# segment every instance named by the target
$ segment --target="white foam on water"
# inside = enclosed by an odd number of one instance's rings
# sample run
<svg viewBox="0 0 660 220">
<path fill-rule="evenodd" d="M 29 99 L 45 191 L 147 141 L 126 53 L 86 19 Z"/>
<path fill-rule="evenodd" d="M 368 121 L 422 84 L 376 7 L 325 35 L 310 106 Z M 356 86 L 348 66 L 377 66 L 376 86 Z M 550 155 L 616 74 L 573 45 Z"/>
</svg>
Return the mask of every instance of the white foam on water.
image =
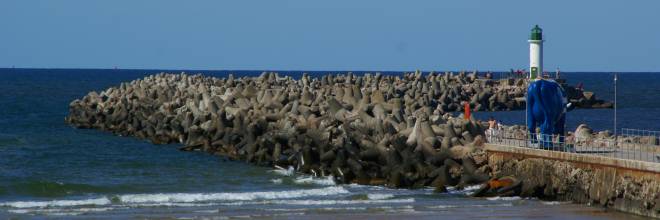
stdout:
<svg viewBox="0 0 660 220">
<path fill-rule="evenodd" d="M 463 189 L 466 191 L 475 191 L 481 188 L 483 186 L 481 185 L 470 185 L 472 186 L 468 186 Z"/>
<path fill-rule="evenodd" d="M 17 208 L 26 208 L 49 207 L 56 207 L 77 206 L 100 205 L 107 205 L 112 204 L 110 200 L 106 198 L 97 198 L 95 199 L 71 200 L 62 200 L 40 201 L 22 201 L 12 202 L 0 203 L 0 206 L 5 206 Z"/>
<path fill-rule="evenodd" d="M 398 203 L 413 203 L 416 201 L 412 198 L 408 198 L 406 199 L 380 200 L 279 200 L 271 201 L 275 204 L 294 205 L 342 205 L 363 204 L 375 204 Z"/>
<path fill-rule="evenodd" d="M 265 209 L 262 209 L 268 211 L 285 212 L 302 211 L 308 211 L 312 209 L 304 208 L 294 208 L 290 209 L 284 208 L 269 208 Z"/>
<path fill-rule="evenodd" d="M 276 216 L 274 217 L 281 216 L 301 216 L 307 214 L 303 212 L 297 212 L 295 213 L 279 213 L 269 215 L 271 216 Z M 270 216 L 265 216 L 268 217 Z"/>
<path fill-rule="evenodd" d="M 522 198 L 518 196 L 510 197 L 503 197 L 497 196 L 495 197 L 491 197 L 487 198 L 487 200 L 496 201 L 508 201 L 521 200 Z"/>
<path fill-rule="evenodd" d="M 411 206 L 407 207 L 409 208 L 401 208 L 388 210 L 388 212 L 394 212 L 401 213 L 399 212 L 410 213 L 423 213 L 421 212 L 416 210 Z"/>
<path fill-rule="evenodd" d="M 217 209 L 212 209 L 210 210 L 201 210 L 193 211 L 196 213 L 219 213 L 219 210 Z"/>
<path fill-rule="evenodd" d="M 425 208 L 438 209 L 442 209 L 457 208 L 461 206 L 456 205 L 436 205 L 434 206 L 428 206 Z"/>
<path fill-rule="evenodd" d="M 458 190 L 454 187 L 447 187 L 448 193 L 453 194 L 463 194 L 468 195 L 476 191 L 481 188 L 481 185 L 472 185 L 470 186 L 465 187 L 462 189 Z"/>
<path fill-rule="evenodd" d="M 285 169 L 281 167 L 277 166 L 275 168 L 277 169 L 271 171 L 273 172 L 280 175 L 287 176 L 293 176 L 295 173 L 295 169 L 291 166 L 288 167 L 288 169 Z"/>
<path fill-rule="evenodd" d="M 336 185 L 336 184 L 333 177 L 331 176 L 324 177 L 320 178 L 316 178 L 309 176 L 307 177 L 300 177 L 295 179 L 294 182 L 297 184 L 312 184 L 319 185 L 332 186 Z"/>
<path fill-rule="evenodd" d="M 324 207 L 319 209 L 319 210 L 328 211 L 345 210 L 367 210 L 367 207 Z"/>
<path fill-rule="evenodd" d="M 73 209 L 76 211 L 88 213 L 86 212 L 103 212 L 113 210 L 116 208 L 108 207 L 100 207 L 98 208 L 81 208 Z"/>
<path fill-rule="evenodd" d="M 22 209 L 12 209 L 8 210 L 8 212 L 16 214 L 26 214 L 31 212 L 30 210 Z"/>
<path fill-rule="evenodd" d="M 370 200 L 379 200 L 390 199 L 394 197 L 394 195 L 392 194 L 384 194 L 377 193 L 373 194 L 367 194 L 367 198 Z"/>
<path fill-rule="evenodd" d="M 269 211 L 284 212 L 288 212 L 313 211 L 317 210 L 326 211 L 347 210 L 367 210 L 367 207 L 322 207 L 320 208 L 283 208 L 265 209 L 263 210 Z"/>
<path fill-rule="evenodd" d="M 118 196 L 119 200 L 123 203 L 129 204 L 140 203 L 186 203 L 195 202 L 218 201 L 239 201 L 281 199 L 289 199 L 313 196 L 326 196 L 350 193 L 342 187 L 336 186 L 318 189 L 295 190 L 287 191 L 274 191 L 252 192 L 230 193 L 170 193 L 148 194 L 130 194 Z"/>
<path fill-rule="evenodd" d="M 381 209 L 386 212 L 391 213 L 398 212 L 396 213 L 403 212 L 410 213 L 417 212 L 419 212 L 414 209 L 414 207 L 409 205 L 406 205 L 404 206 L 395 207 L 389 206 L 380 207 L 377 209 Z"/>
<path fill-rule="evenodd" d="M 229 216 L 220 216 L 223 217 L 219 219 L 247 219 L 264 218 L 269 219 L 274 217 L 278 217 L 297 216 L 301 216 L 307 214 L 303 212 L 286 212 L 288 213 L 283 213 L 263 214 L 241 215 Z"/>
<path fill-rule="evenodd" d="M 344 194 L 348 194 L 349 191 L 339 186 L 333 186 L 324 188 L 299 190 L 281 191 L 246 192 L 234 193 L 169 193 L 147 194 L 128 194 L 115 196 L 123 206 L 134 207 L 149 207 L 166 206 L 187 207 L 208 206 L 217 205 L 211 201 L 239 201 L 262 200 L 287 199 L 292 199 L 317 196 L 327 196 Z M 64 212 L 62 213 L 77 212 L 83 213 L 103 210 L 89 207 L 74 209 L 76 208 L 70 208 L 59 210 L 53 208 L 60 207 L 97 206 L 105 206 L 113 204 L 110 199 L 104 197 L 102 198 L 75 200 L 30 201 L 21 201 L 0 203 L 0 207 L 11 207 L 14 213 L 28 213 L 32 212 L 49 213 Z M 40 208 L 37 210 L 31 210 L 31 208 Z"/>
<path fill-rule="evenodd" d="M 362 185 L 354 183 L 352 183 L 344 185 L 351 188 L 367 188 L 372 186 L 366 185 Z"/>
<path fill-rule="evenodd" d="M 403 191 L 413 191 L 409 189 L 408 189 L 388 188 L 384 186 L 374 185 L 361 185 L 356 183 L 352 183 L 350 184 L 343 185 L 350 188 L 359 189 L 364 188 L 376 190 L 386 190 Z"/>
<path fill-rule="evenodd" d="M 471 204 L 451 205 L 442 205 L 426 206 L 426 208 L 435 209 L 447 209 L 458 208 L 477 207 L 506 207 L 513 206 L 513 204 L 511 203 L 503 203 L 499 204 Z"/>
<path fill-rule="evenodd" d="M 514 205 L 511 203 L 502 203 L 500 204 L 482 204 L 470 205 L 467 206 L 471 207 L 509 207 Z"/>
<path fill-rule="evenodd" d="M 275 184 L 282 184 L 283 180 L 281 178 L 279 179 L 272 179 L 269 181 Z"/>
<path fill-rule="evenodd" d="M 196 203 L 176 202 L 159 202 L 155 203 L 139 203 L 127 204 L 127 206 L 132 207 L 201 207 L 218 205 L 218 203 Z"/>
<path fill-rule="evenodd" d="M 53 215 L 57 216 L 68 215 L 78 215 L 86 213 L 97 212 L 103 212 L 108 211 L 116 209 L 111 207 L 95 208 L 50 208 L 46 207 L 44 208 L 38 208 L 16 209 L 9 209 L 8 212 L 18 214 L 36 214 Z"/>
<path fill-rule="evenodd" d="M 541 204 L 548 205 L 556 205 L 569 204 L 572 202 L 568 202 L 552 201 L 541 201 Z"/>
<path fill-rule="evenodd" d="M 406 198 L 404 199 L 378 200 L 294 200 L 296 199 L 288 200 L 274 200 L 238 202 L 225 203 L 221 203 L 220 205 L 231 206 L 254 205 L 267 205 L 271 204 L 280 205 L 301 205 L 305 206 L 324 205 L 344 205 L 367 204 L 383 204 L 394 203 L 392 204 L 401 203 L 414 203 L 416 199 L 412 198 Z"/>
<path fill-rule="evenodd" d="M 82 212 L 61 212 L 57 213 L 46 213 L 46 215 L 53 216 L 75 216 L 80 215 L 85 213 Z"/>
</svg>

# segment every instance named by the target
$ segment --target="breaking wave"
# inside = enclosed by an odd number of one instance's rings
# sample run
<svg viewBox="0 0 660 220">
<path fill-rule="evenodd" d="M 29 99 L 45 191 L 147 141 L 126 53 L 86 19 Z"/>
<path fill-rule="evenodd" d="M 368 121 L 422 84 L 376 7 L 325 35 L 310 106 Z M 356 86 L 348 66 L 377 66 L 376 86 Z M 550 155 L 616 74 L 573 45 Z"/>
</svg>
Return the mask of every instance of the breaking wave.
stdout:
<svg viewBox="0 0 660 220">
<path fill-rule="evenodd" d="M 17 208 L 30 208 L 51 207 L 57 207 L 78 206 L 82 206 L 103 205 L 107 205 L 111 204 L 110 199 L 106 198 L 96 198 L 94 199 L 72 200 L 63 200 L 41 201 L 21 201 L 0 203 L 0 206 L 3 206 Z"/>
<path fill-rule="evenodd" d="M 414 203 L 416 199 L 412 198 L 407 198 L 403 199 L 377 200 L 278 200 L 256 201 L 241 202 L 225 203 L 221 205 L 232 205 L 236 206 L 249 205 L 268 205 L 272 204 L 279 205 L 292 205 L 313 206 L 336 205 L 345 205 L 368 204 L 379 204 L 402 203 Z"/>
<path fill-rule="evenodd" d="M 332 176 L 329 176 L 320 178 L 316 178 L 309 176 L 311 177 L 300 177 L 295 179 L 294 182 L 294 183 L 299 184 L 309 184 L 322 185 L 331 186 L 336 185 L 336 184 Z"/>
<path fill-rule="evenodd" d="M 487 198 L 487 200 L 496 201 L 508 201 L 521 200 L 522 198 L 518 196 L 508 197 L 503 197 L 497 196 L 495 197 L 491 197 Z"/>
<path fill-rule="evenodd" d="M 168 193 L 146 194 L 128 194 L 109 197 L 103 197 L 90 199 L 72 200 L 31 201 L 20 201 L 0 203 L 0 206 L 16 208 L 35 208 L 58 207 L 85 206 L 101 206 L 116 203 L 128 205 L 137 204 L 165 204 L 163 205 L 172 204 L 183 205 L 187 203 L 219 201 L 239 201 L 262 200 L 285 199 L 291 199 L 318 196 L 327 196 L 345 194 L 350 193 L 346 189 L 336 186 L 326 188 L 282 191 L 245 192 L 233 193 Z"/>
<path fill-rule="evenodd" d="M 368 194 L 367 197 L 370 200 L 379 200 L 390 199 L 394 197 L 394 195 L 392 194 L 381 194 L 378 193 L 374 194 Z"/>
<path fill-rule="evenodd" d="M 281 167 L 277 166 L 276 165 L 276 169 L 271 171 L 273 172 L 280 175 L 285 176 L 293 176 L 295 173 L 295 169 L 293 167 L 289 166 L 288 169 L 285 169 Z"/>
<path fill-rule="evenodd" d="M 236 193 L 171 193 L 149 194 L 137 194 L 123 195 L 116 197 L 123 203 L 148 203 L 171 202 L 194 202 L 217 201 L 240 201 L 264 199 L 287 199 L 314 196 L 326 196 L 350 193 L 347 190 L 341 187 L 325 187 L 327 188 L 299 190 L 283 191 L 246 192 Z"/>
</svg>

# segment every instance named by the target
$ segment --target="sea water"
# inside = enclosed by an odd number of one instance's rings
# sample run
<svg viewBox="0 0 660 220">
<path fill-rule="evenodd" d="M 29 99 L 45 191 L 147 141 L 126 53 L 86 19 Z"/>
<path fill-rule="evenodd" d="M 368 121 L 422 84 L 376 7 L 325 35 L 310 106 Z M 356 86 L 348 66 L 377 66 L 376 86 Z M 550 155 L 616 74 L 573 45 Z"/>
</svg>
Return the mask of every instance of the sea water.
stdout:
<svg viewBox="0 0 660 220">
<path fill-rule="evenodd" d="M 15 217 L 22 218 L 176 218 L 311 218 L 326 219 L 399 218 L 458 219 L 491 218 L 518 219 L 531 218 L 552 219 L 633 219 L 637 216 L 562 202 L 549 202 L 517 197 L 480 199 L 467 196 L 477 188 L 451 189 L 446 193 L 436 193 L 430 188 L 413 190 L 388 188 L 379 186 L 335 185 L 331 178 L 298 174 L 291 168 L 259 167 L 199 152 L 181 152 L 177 150 L 178 145 L 155 145 L 134 138 L 116 136 L 104 131 L 73 128 L 64 122 L 69 103 L 93 90 L 98 91 L 163 70 L 0 69 L 0 219 Z M 653 73 L 624 73 L 619 75 L 619 122 L 622 127 L 660 130 L 658 114 L 660 106 L 656 100 L 660 89 Z M 595 91 L 599 98 L 610 100 L 614 97 L 611 73 L 565 73 L 571 84 L 583 82 L 587 90 Z M 569 130 L 581 123 L 586 123 L 597 129 L 611 129 L 613 113 L 611 109 L 599 110 L 574 110 L 568 117 Z M 506 123 L 524 123 L 524 111 L 507 112 L 478 112 L 475 116 L 484 119 L 492 115 Z M 258 76 L 262 71 L 186 71 L 221 77 L 231 73 L 237 76 Z M 277 71 L 298 78 L 303 71 Z M 314 76 L 327 72 L 309 72 Z"/>
</svg>

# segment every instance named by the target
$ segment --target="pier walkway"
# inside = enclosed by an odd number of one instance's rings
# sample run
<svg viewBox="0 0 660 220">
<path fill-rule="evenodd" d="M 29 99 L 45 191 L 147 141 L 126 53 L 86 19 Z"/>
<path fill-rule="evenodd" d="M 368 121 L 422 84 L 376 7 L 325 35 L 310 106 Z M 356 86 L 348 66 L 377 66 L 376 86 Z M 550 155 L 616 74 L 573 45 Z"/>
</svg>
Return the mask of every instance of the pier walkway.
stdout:
<svg viewBox="0 0 660 220">
<path fill-rule="evenodd" d="M 612 138 L 608 139 L 599 139 L 595 138 L 587 140 L 581 140 L 578 138 L 553 136 L 545 139 L 550 141 L 543 142 L 541 135 L 535 134 L 535 138 L 529 138 L 533 136 L 531 135 L 519 132 L 514 132 L 501 130 L 493 134 L 487 135 L 488 145 L 493 146 L 532 149 L 547 151 L 557 151 L 571 154 L 610 158 L 656 163 L 660 163 L 660 145 L 639 142 L 639 137 L 635 138 L 628 136 L 622 136 L 616 139 Z M 657 139 L 657 137 L 651 136 L 643 136 L 647 139 Z"/>
</svg>

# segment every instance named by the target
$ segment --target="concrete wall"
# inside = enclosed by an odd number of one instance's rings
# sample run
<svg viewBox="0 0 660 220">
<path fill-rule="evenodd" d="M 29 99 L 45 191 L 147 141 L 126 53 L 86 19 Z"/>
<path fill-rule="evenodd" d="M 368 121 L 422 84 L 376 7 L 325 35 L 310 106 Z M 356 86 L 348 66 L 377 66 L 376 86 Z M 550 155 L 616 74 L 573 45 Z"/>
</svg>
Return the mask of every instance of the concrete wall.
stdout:
<svg viewBox="0 0 660 220">
<path fill-rule="evenodd" d="M 538 197 L 542 199 L 571 201 L 593 205 L 598 205 L 625 212 L 651 217 L 660 218 L 660 163 L 645 162 L 639 161 L 609 158 L 592 155 L 540 150 L 487 144 L 485 148 L 488 153 L 491 175 L 496 177 L 513 176 L 523 181 L 520 195 Z"/>
</svg>

